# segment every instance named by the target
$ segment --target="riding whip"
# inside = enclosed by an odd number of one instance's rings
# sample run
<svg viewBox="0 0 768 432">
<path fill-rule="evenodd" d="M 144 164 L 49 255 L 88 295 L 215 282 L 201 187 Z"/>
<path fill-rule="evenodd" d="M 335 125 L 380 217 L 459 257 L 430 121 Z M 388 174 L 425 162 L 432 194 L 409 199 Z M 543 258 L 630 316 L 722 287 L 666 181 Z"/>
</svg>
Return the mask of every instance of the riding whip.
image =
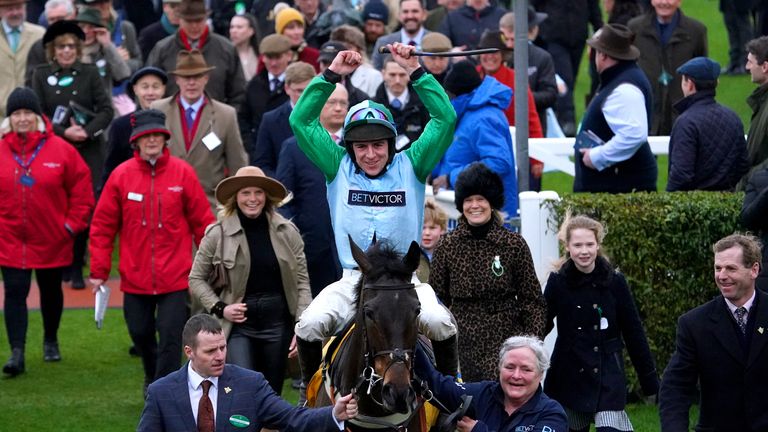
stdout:
<svg viewBox="0 0 768 432">
<path fill-rule="evenodd" d="M 411 55 L 417 56 L 434 57 L 459 57 L 475 55 L 493 53 L 501 51 L 499 48 L 487 48 L 485 49 L 480 49 L 464 51 L 436 52 L 415 51 Z M 384 46 L 379 48 L 379 53 L 384 54 L 388 54 L 391 52 L 388 47 Z"/>
</svg>

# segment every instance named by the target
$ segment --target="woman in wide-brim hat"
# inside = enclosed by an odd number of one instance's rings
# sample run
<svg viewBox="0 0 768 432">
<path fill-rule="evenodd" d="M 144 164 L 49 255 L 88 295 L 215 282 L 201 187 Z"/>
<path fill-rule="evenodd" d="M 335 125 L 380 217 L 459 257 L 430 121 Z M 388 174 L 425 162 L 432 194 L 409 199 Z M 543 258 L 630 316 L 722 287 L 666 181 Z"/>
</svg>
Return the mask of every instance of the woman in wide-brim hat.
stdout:
<svg viewBox="0 0 768 432">
<path fill-rule="evenodd" d="M 281 393 L 288 351 L 295 356 L 294 324 L 311 300 L 303 241 L 295 225 L 274 210 L 290 197 L 285 187 L 278 181 L 266 176 L 260 168 L 247 166 L 239 169 L 235 175 L 221 181 L 216 187 L 216 198 L 222 206 L 219 222 L 208 228 L 196 257 L 189 279 L 190 290 L 207 310 L 218 317 L 228 338 L 227 362 L 262 372 L 275 392 Z M 229 286 L 217 294 L 207 282 L 213 266 L 224 263 L 229 279 Z"/>
<path fill-rule="evenodd" d="M 168 78 L 166 72 L 159 68 L 151 66 L 146 66 L 136 71 L 131 77 L 126 88 L 126 93 L 135 103 L 138 110 L 150 109 L 151 103 L 162 98 L 164 95 Z M 129 141 L 132 130 L 131 117 L 135 113 L 131 112 L 117 118 L 113 121 L 109 130 L 108 147 L 101 183 L 105 184 L 112 171 L 120 164 L 133 156 L 133 149 Z"/>
<path fill-rule="evenodd" d="M 92 189 L 95 195 L 100 187 L 104 160 L 104 143 L 105 133 L 114 115 L 111 96 L 104 87 L 101 76 L 96 65 L 88 64 L 81 61 L 85 36 L 77 21 L 57 21 L 49 27 L 44 35 L 43 40 L 49 63 L 35 68 L 31 82 L 33 90 L 39 97 L 42 111 L 51 121 L 54 133 L 66 140 L 76 148 L 91 170 Z M 64 272 L 64 281 L 71 280 L 73 289 L 85 289 L 82 272 L 88 235 L 86 230 L 78 235 L 75 244 L 73 266 Z"/>
<path fill-rule="evenodd" d="M 480 162 L 470 163 L 458 176 L 455 185 L 455 207 L 462 213 L 457 227 L 441 239 L 433 255 L 429 282 L 439 297 L 452 311 L 462 334 L 472 334 L 474 338 L 459 338 L 459 353 L 462 376 L 468 382 L 495 380 L 498 376 L 496 359 L 498 348 L 509 335 L 533 335 L 543 338 L 546 315 L 546 306 L 535 271 L 529 248 L 522 236 L 505 228 L 500 213 L 505 201 L 504 184 L 500 176 Z"/>
</svg>

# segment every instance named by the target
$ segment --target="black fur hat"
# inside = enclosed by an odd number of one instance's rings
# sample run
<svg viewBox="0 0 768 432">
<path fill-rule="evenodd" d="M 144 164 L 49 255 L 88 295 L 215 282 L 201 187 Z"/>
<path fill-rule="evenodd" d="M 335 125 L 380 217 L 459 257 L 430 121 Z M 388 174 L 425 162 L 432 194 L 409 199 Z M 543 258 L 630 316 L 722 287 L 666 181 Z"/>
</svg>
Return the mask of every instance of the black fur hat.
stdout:
<svg viewBox="0 0 768 432">
<path fill-rule="evenodd" d="M 465 199 L 473 195 L 480 195 L 487 199 L 494 210 L 501 210 L 504 204 L 504 186 L 501 177 L 481 162 L 475 162 L 471 164 L 459 174 L 454 188 L 455 192 L 455 203 L 456 207 L 459 212 L 463 212 L 463 203 Z"/>
</svg>

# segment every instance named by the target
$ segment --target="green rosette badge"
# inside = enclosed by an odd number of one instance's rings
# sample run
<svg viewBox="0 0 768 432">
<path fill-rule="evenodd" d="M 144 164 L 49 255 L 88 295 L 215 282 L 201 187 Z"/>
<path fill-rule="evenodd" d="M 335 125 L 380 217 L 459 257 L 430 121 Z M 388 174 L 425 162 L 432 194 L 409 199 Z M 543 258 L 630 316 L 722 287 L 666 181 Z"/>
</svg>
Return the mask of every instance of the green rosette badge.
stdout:
<svg viewBox="0 0 768 432">
<path fill-rule="evenodd" d="M 229 419 L 230 424 L 238 428 L 245 428 L 249 426 L 250 422 L 248 418 L 242 415 L 239 415 L 235 414 L 237 415 L 232 415 Z"/>
</svg>

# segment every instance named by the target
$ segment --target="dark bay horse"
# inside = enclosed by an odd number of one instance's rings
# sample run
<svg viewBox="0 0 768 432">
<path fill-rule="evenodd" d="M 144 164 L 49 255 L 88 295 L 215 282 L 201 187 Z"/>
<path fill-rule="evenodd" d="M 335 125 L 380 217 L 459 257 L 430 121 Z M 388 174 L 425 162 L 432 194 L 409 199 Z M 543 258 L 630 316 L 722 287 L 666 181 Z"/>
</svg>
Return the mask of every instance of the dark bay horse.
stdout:
<svg viewBox="0 0 768 432">
<path fill-rule="evenodd" d="M 353 390 L 358 398 L 359 416 L 347 422 L 349 430 L 406 431 L 422 431 L 421 407 L 423 403 L 422 388 L 414 379 L 412 371 L 413 356 L 417 341 L 420 304 L 411 279 L 420 259 L 420 250 L 417 242 L 413 242 L 404 258 L 383 242 L 376 243 L 365 253 L 350 239 L 352 254 L 362 274 L 360 281 L 357 286 L 357 310 L 353 328 L 339 349 L 326 374 L 330 379 L 330 388 L 334 396 L 347 394 Z M 328 394 L 321 389 L 317 405 L 322 405 Z"/>
</svg>

